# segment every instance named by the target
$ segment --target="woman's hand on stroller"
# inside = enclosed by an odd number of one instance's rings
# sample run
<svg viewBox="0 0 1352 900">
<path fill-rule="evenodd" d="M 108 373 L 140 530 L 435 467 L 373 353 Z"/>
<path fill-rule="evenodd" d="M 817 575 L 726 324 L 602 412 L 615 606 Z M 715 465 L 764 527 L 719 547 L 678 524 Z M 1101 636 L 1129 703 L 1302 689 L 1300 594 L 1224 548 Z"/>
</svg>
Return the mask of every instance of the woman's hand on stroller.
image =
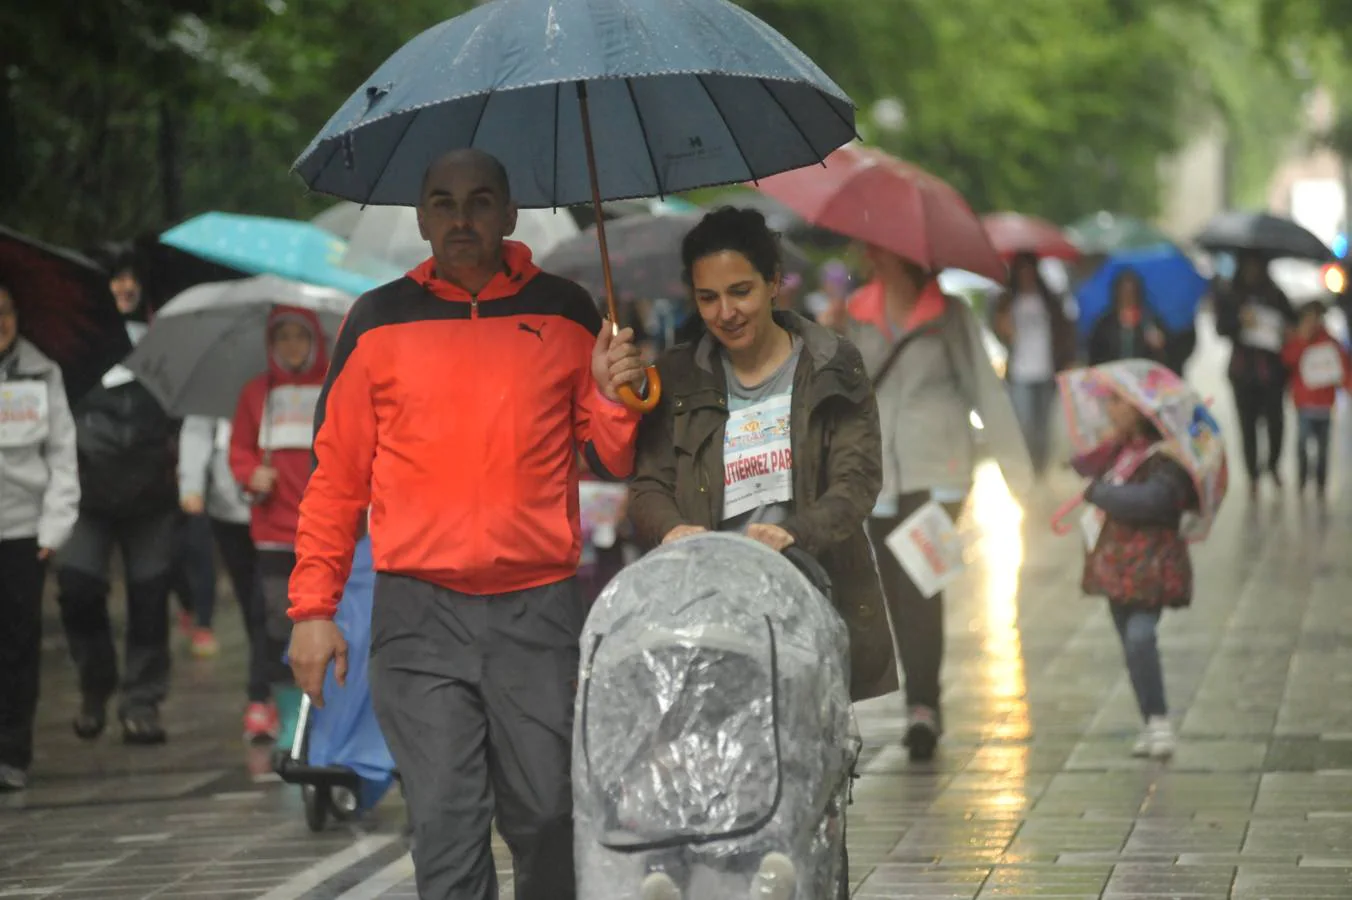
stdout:
<svg viewBox="0 0 1352 900">
<path fill-rule="evenodd" d="M 767 546 L 777 552 L 781 552 L 795 543 L 792 535 L 777 525 L 762 523 L 748 525 L 746 532 L 747 536 Z"/>
<path fill-rule="evenodd" d="M 662 544 L 667 544 L 685 537 L 707 532 L 705 528 L 693 525 L 679 525 L 669 531 L 662 539 Z"/>
<path fill-rule="evenodd" d="M 339 628 L 333 621 L 325 619 L 314 619 L 298 622 L 293 626 L 289 653 L 290 664 L 298 687 L 307 695 L 316 708 L 323 708 L 323 685 L 328 664 L 332 661 L 335 667 L 335 677 L 339 686 L 344 686 L 347 672 L 348 650 L 346 642 Z"/>
</svg>

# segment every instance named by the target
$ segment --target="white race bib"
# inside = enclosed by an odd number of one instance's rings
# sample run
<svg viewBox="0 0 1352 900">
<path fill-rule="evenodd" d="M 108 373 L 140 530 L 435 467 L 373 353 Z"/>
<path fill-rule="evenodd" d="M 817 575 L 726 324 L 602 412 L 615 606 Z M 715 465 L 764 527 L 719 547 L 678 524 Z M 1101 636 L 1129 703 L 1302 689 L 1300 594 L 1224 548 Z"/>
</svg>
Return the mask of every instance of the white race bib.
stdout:
<svg viewBox="0 0 1352 900">
<path fill-rule="evenodd" d="M 1254 303 L 1245 307 L 1252 313 L 1253 323 L 1242 330 L 1241 341 L 1247 345 L 1275 353 L 1281 352 L 1284 339 L 1285 321 L 1279 312 L 1268 307 Z"/>
<path fill-rule="evenodd" d="M 48 421 L 49 413 L 48 389 L 45 382 L 32 380 L 0 381 L 0 448 L 28 447 L 39 444 L 47 439 L 49 427 Z"/>
<path fill-rule="evenodd" d="M 312 445 L 315 415 L 321 387 L 317 385 L 286 385 L 273 388 L 265 403 L 263 422 L 260 427 L 259 446 L 262 450 L 278 450 L 309 449 Z"/>
<path fill-rule="evenodd" d="M 791 393 L 783 393 L 729 414 L 724 438 L 725 490 L 723 516 L 725 521 L 762 506 L 793 501 L 792 456 L 790 433 Z"/>
<path fill-rule="evenodd" d="M 940 504 L 931 500 L 902 522 L 885 540 L 886 545 L 895 556 L 922 595 L 929 598 L 940 592 L 965 569 L 964 549 L 962 538 L 953 520 Z"/>
<path fill-rule="evenodd" d="M 1309 389 L 1321 389 L 1340 385 L 1344 382 L 1343 360 L 1336 347 L 1329 343 L 1320 343 L 1309 347 L 1302 354 L 1299 361 L 1299 371 L 1301 380 Z"/>
</svg>

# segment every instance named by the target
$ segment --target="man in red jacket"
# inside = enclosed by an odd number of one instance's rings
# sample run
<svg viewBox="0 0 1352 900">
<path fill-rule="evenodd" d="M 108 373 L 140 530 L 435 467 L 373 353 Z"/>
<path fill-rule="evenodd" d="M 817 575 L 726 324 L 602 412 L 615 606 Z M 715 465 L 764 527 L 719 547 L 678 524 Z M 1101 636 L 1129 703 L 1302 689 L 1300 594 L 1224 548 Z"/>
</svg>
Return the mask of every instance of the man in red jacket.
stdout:
<svg viewBox="0 0 1352 900">
<path fill-rule="evenodd" d="M 312 464 L 310 447 L 315 411 L 328 363 L 326 342 L 318 318 L 309 310 L 279 306 L 271 312 L 268 327 L 268 369 L 247 384 L 239 397 L 231 434 L 230 465 L 236 480 L 252 501 L 250 532 L 257 551 L 257 585 L 253 598 L 241 598 L 248 606 L 251 685 L 271 684 L 272 697 L 251 695 L 243 723 L 247 740 L 277 739 L 285 747 L 299 709 L 299 693 L 283 658 L 291 632 L 288 610 L 288 583 L 296 561 L 295 545 L 300 505 Z"/>
<path fill-rule="evenodd" d="M 345 645 L 332 619 L 349 571 L 358 523 L 368 507 L 376 577 L 370 671 L 373 704 L 407 792 L 419 896 L 427 900 L 489 900 L 498 896 L 489 832 L 494 819 L 513 855 L 517 900 L 571 900 L 574 896 L 570 767 L 573 706 L 585 605 L 575 580 L 581 545 L 575 452 L 580 446 L 594 471 L 620 478 L 630 474 L 638 415 L 617 402 L 621 385 L 643 386 L 643 369 L 628 328 L 614 336 L 585 290 L 535 267 L 526 246 L 506 240 L 517 219 L 506 173 L 498 160 L 477 151 L 459 151 L 434 162 L 426 174 L 417 218 L 433 256 L 408 274 L 359 298 L 344 324 L 319 405 L 314 443 L 316 465 L 301 505 L 296 568 L 291 580 L 292 664 L 300 686 L 319 704 L 325 667 L 334 658 L 340 682 L 346 670 Z"/>
</svg>

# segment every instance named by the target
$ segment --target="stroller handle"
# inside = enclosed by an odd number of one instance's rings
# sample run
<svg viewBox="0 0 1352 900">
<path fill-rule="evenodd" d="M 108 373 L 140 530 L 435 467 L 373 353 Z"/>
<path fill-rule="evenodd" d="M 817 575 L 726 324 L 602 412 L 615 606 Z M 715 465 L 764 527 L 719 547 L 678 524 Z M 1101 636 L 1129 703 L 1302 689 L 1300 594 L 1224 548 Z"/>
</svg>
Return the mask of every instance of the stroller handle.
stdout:
<svg viewBox="0 0 1352 900">
<path fill-rule="evenodd" d="M 782 555 L 798 569 L 809 581 L 815 588 L 827 598 L 831 600 L 833 584 L 830 575 L 818 560 L 806 551 L 794 545 L 790 545 L 782 551 Z"/>
<path fill-rule="evenodd" d="M 1084 492 L 1082 491 L 1061 505 L 1053 514 L 1051 520 L 1052 532 L 1059 536 L 1063 536 L 1070 533 L 1074 526 L 1069 520 L 1070 515 L 1076 511 L 1084 502 Z"/>
</svg>

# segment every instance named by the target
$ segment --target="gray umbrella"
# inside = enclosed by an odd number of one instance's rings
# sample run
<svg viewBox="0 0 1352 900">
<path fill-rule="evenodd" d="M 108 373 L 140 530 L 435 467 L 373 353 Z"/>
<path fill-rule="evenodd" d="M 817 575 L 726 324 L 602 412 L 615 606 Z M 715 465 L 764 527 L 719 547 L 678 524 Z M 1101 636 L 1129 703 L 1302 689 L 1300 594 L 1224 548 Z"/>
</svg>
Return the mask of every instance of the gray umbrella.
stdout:
<svg viewBox="0 0 1352 900">
<path fill-rule="evenodd" d="M 1237 211 L 1231 211 L 1214 216 L 1196 239 L 1197 244 L 1210 251 L 1250 251 L 1276 258 L 1286 257 L 1324 261 L 1334 259 L 1334 254 L 1318 237 L 1292 220 L 1264 213 Z"/>
<path fill-rule="evenodd" d="M 268 319 L 273 307 L 279 305 L 311 310 L 318 315 L 331 349 L 343 318 L 356 298 L 335 289 L 317 287 L 268 275 L 243 280 L 199 285 L 179 295 L 159 310 L 145 336 L 124 364 L 173 416 L 197 415 L 228 419 L 234 415 L 239 394 L 250 379 L 268 370 L 266 334 Z"/>
</svg>

